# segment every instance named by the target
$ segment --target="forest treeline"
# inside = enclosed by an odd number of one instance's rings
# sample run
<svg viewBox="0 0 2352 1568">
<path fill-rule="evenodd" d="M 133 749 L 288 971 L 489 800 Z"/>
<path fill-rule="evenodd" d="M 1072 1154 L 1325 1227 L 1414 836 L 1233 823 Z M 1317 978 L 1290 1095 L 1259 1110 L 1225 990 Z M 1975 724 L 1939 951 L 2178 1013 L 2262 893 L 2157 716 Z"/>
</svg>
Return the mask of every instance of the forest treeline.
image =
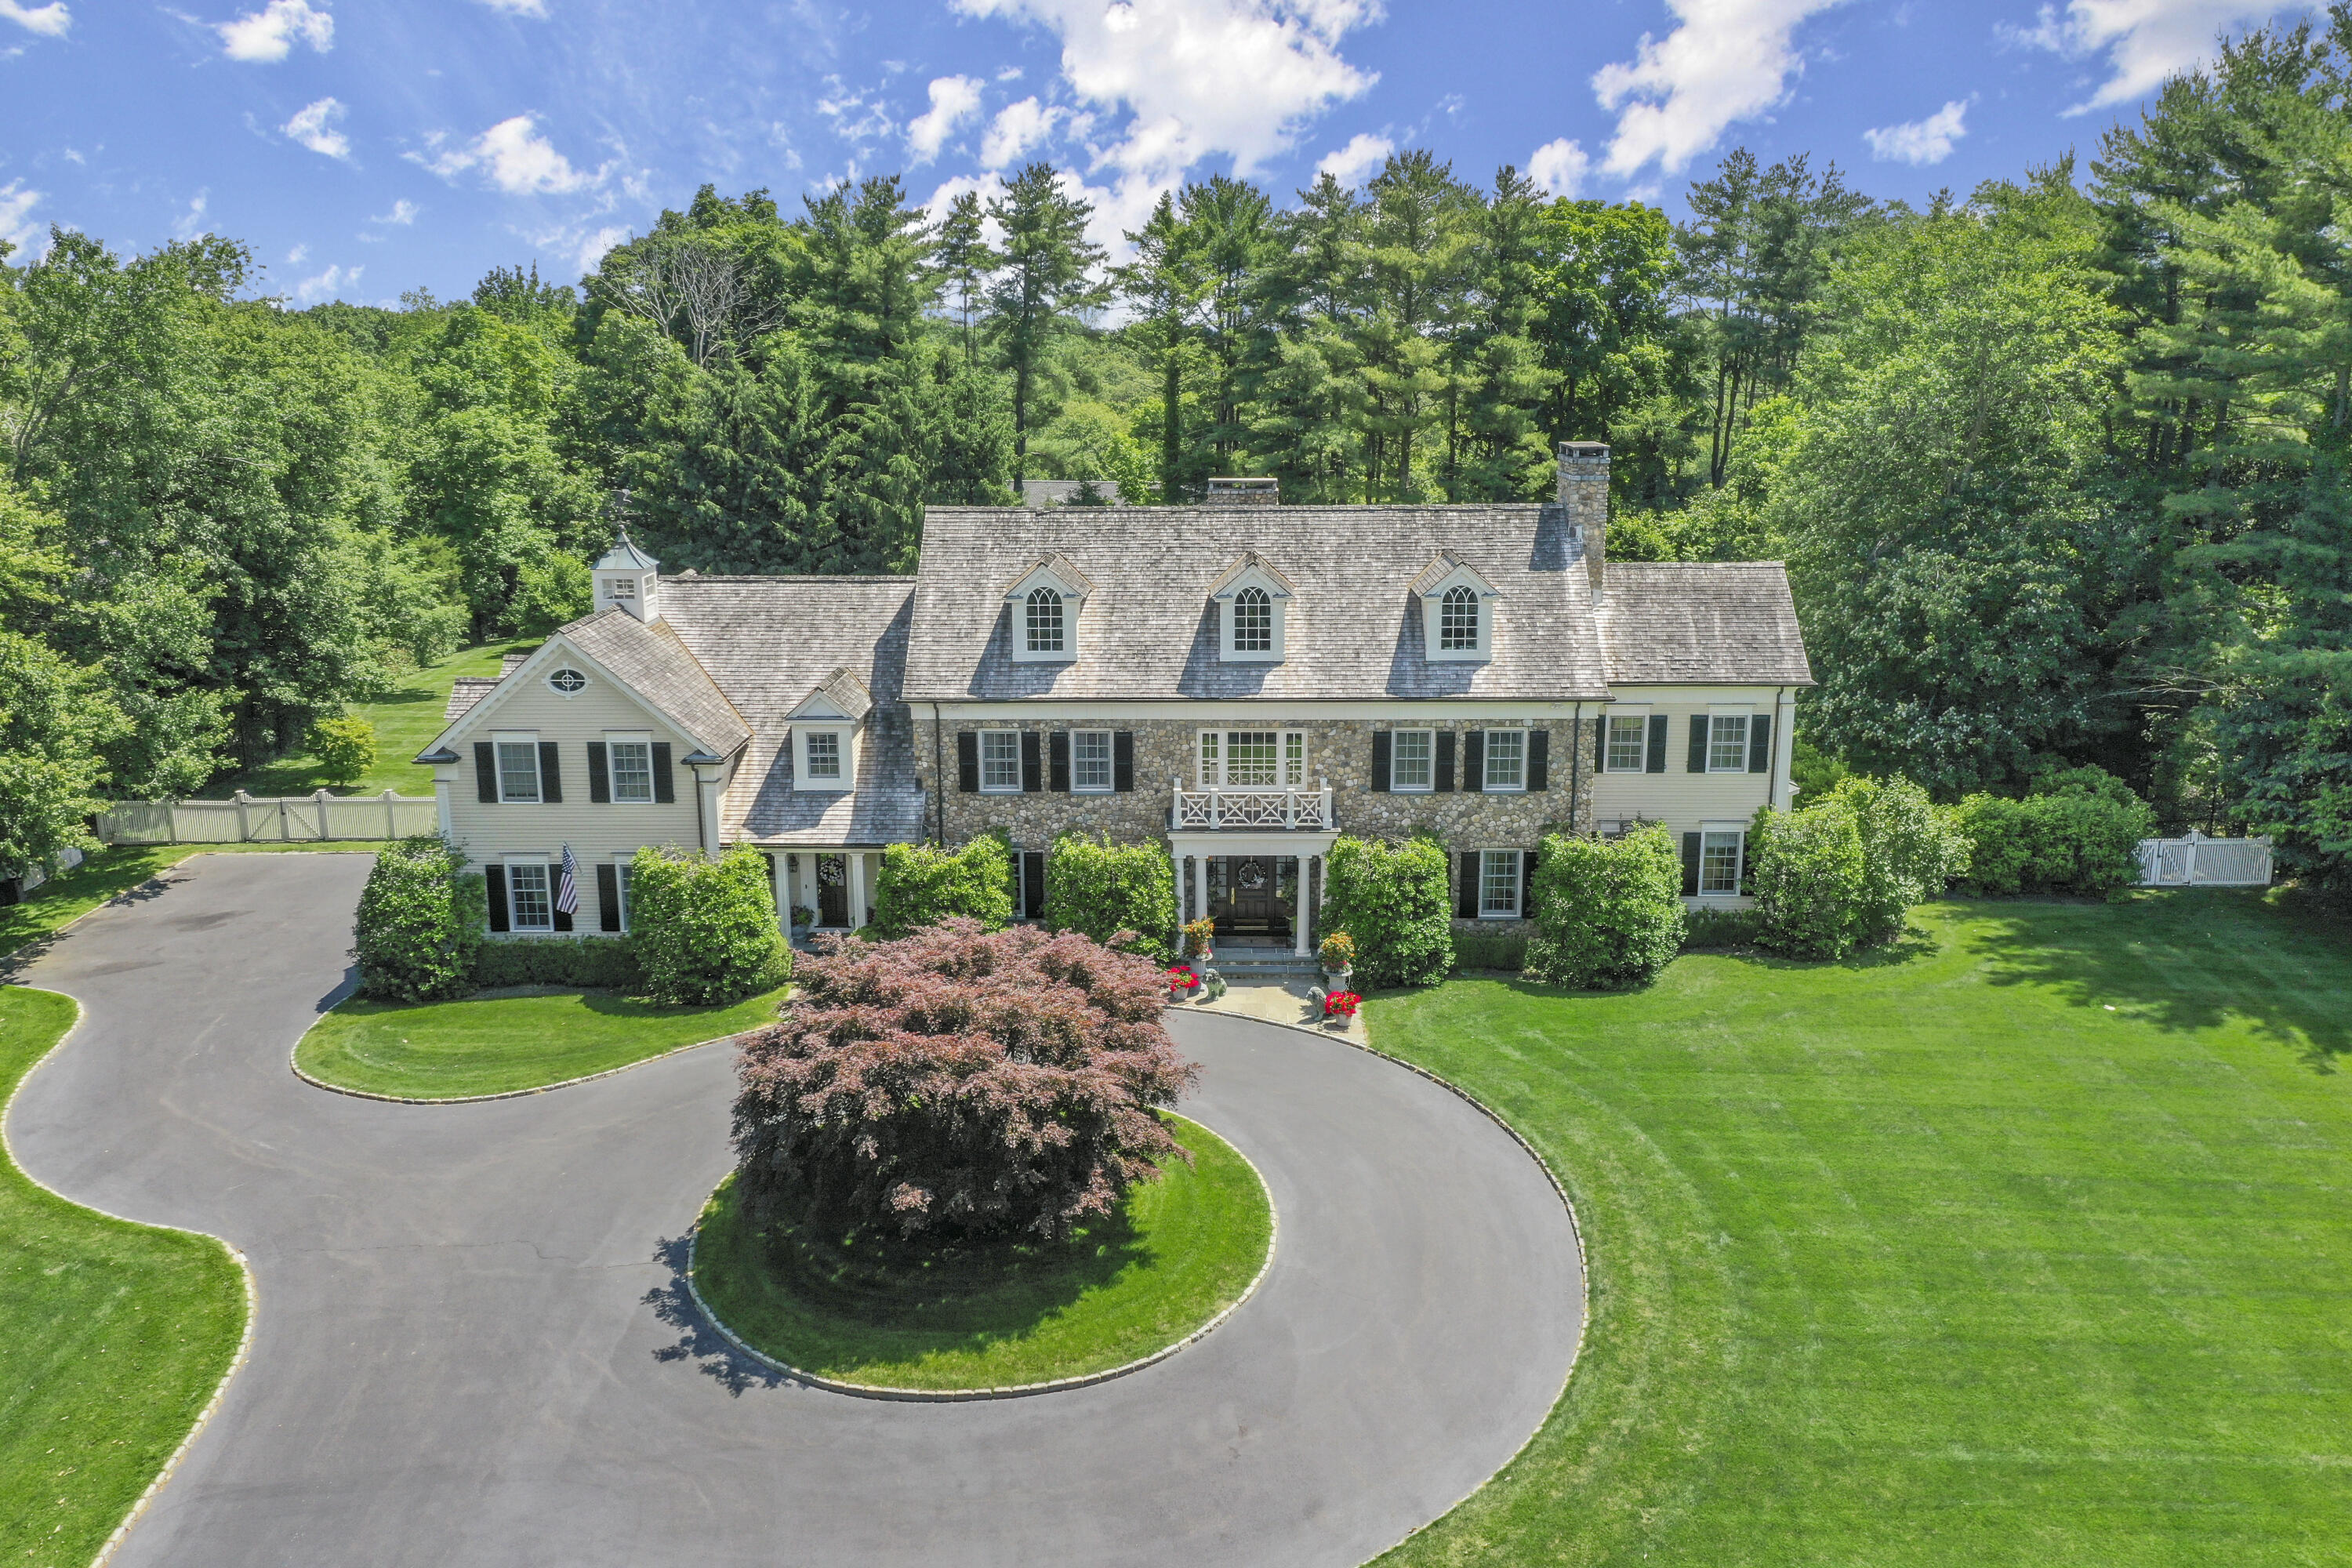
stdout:
<svg viewBox="0 0 2352 1568">
<path fill-rule="evenodd" d="M 1612 442 L 1619 557 L 1787 560 L 1820 681 L 1804 704 L 1815 771 L 1903 772 L 1946 797 L 2096 763 L 2148 794 L 2170 825 L 2275 832 L 2287 867 L 2352 891 L 2352 495 L 2346 483 L 2352 382 L 2352 22 L 2252 33 L 2074 159 L 1916 208 L 1858 193 L 1837 169 L 1733 154 L 1689 190 L 1685 222 L 1641 205 L 1549 198 L 1512 168 L 1476 184 L 1426 151 L 1401 152 L 1360 189 L 1325 175 L 1285 204 L 1249 182 L 1215 176 L 1163 198 L 1116 268 L 1087 239 L 1089 211 L 1049 165 L 927 214 L 892 176 L 826 191 L 788 214 L 766 193 L 700 193 L 568 286 L 500 268 L 461 302 L 410 294 L 397 310 L 257 299 L 250 253 L 213 236 L 127 259 L 66 230 L 37 260 L 0 262 L 0 867 L 47 855 L 91 798 L 179 795 L 297 745 L 310 723 L 469 638 L 543 632 L 586 607 L 586 565 L 622 521 L 673 570 L 895 573 L 914 564 L 924 504 L 1007 502 L 1022 477 L 1113 480 L 1129 500 L 1184 502 L 1213 474 L 1276 475 L 1285 501 L 1537 500 L 1549 494 L 1556 440 Z"/>
</svg>

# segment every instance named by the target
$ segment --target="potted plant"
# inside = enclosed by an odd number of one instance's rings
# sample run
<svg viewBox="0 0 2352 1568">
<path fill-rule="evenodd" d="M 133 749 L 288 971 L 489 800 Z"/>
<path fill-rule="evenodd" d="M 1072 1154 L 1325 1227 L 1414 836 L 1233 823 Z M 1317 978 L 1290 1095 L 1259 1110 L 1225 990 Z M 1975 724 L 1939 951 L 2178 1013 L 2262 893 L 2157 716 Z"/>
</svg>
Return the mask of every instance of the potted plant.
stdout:
<svg viewBox="0 0 2352 1568">
<path fill-rule="evenodd" d="M 1171 1003 L 1185 999 L 1192 990 L 1202 984 L 1198 974 L 1189 966 L 1181 963 L 1171 967 L 1167 972 Z"/>
<path fill-rule="evenodd" d="M 792 941 L 804 942 L 817 918 L 817 910 L 810 906 L 793 905 L 790 908 L 789 915 Z"/>
<path fill-rule="evenodd" d="M 1324 1016 L 1327 1022 L 1336 1019 L 1344 1026 L 1355 1017 L 1361 1003 L 1360 995 L 1353 991 L 1341 990 L 1329 993 L 1324 999 Z"/>
<path fill-rule="evenodd" d="M 1318 950 L 1319 959 L 1329 988 L 1335 992 L 1346 992 L 1357 950 L 1351 937 L 1344 931 L 1334 931 L 1323 939 Z"/>
<path fill-rule="evenodd" d="M 1183 958 L 1196 960 L 1203 966 L 1213 960 L 1214 922 L 1211 917 L 1204 917 L 1182 925 Z"/>
</svg>

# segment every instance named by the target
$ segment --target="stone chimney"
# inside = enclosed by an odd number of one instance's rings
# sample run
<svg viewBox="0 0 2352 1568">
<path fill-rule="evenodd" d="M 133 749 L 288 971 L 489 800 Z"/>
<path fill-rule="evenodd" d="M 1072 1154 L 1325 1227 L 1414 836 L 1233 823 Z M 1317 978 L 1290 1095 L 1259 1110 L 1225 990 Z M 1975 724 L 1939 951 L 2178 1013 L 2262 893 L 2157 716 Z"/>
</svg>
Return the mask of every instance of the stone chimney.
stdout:
<svg viewBox="0 0 2352 1568">
<path fill-rule="evenodd" d="M 1597 600 L 1605 594 L 1606 544 L 1609 512 L 1610 447 L 1599 442 L 1560 442 L 1558 451 L 1557 498 L 1575 535 L 1582 543 L 1592 593 Z"/>
<path fill-rule="evenodd" d="M 1207 481 L 1205 502 L 1212 506 L 1279 505 L 1278 479 L 1275 478 L 1212 477 Z"/>
</svg>

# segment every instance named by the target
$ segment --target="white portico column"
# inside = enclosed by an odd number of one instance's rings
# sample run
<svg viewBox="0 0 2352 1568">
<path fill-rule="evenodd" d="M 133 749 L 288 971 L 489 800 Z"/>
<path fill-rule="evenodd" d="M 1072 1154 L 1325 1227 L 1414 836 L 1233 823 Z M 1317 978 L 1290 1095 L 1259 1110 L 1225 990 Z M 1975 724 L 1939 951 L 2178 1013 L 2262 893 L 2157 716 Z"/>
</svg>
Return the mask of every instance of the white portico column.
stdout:
<svg viewBox="0 0 2352 1568">
<path fill-rule="evenodd" d="M 1297 870 L 1294 900 L 1295 956 L 1303 957 L 1308 953 L 1310 926 L 1308 889 L 1314 857 L 1302 854 L 1297 859 Z"/>
<path fill-rule="evenodd" d="M 1209 857 L 1203 854 L 1194 856 L 1194 879 L 1195 882 L 1194 920 L 1204 918 L 1210 914 L 1209 875 Z"/>
<path fill-rule="evenodd" d="M 861 852 L 850 851 L 845 855 L 848 900 L 847 924 L 852 931 L 856 930 L 865 923 L 866 898 L 866 858 Z"/>
<path fill-rule="evenodd" d="M 1186 906 L 1187 889 L 1184 869 L 1184 857 L 1181 847 L 1171 841 L 1171 853 L 1178 925 L 1180 929 L 1188 920 Z"/>
</svg>

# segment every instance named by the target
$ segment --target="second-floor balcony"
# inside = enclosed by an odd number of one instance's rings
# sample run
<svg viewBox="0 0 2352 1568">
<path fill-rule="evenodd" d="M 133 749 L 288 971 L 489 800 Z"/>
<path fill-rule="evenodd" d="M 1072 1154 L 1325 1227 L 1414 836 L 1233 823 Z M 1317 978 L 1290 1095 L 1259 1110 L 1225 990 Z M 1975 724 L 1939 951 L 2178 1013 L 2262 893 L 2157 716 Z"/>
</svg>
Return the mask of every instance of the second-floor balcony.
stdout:
<svg viewBox="0 0 2352 1568">
<path fill-rule="evenodd" d="M 1331 788 L 1326 779 L 1314 786 L 1266 787 L 1215 786 L 1189 789 L 1179 779 L 1172 785 L 1171 830 L 1201 831 L 1225 830 L 1336 830 Z"/>
</svg>

